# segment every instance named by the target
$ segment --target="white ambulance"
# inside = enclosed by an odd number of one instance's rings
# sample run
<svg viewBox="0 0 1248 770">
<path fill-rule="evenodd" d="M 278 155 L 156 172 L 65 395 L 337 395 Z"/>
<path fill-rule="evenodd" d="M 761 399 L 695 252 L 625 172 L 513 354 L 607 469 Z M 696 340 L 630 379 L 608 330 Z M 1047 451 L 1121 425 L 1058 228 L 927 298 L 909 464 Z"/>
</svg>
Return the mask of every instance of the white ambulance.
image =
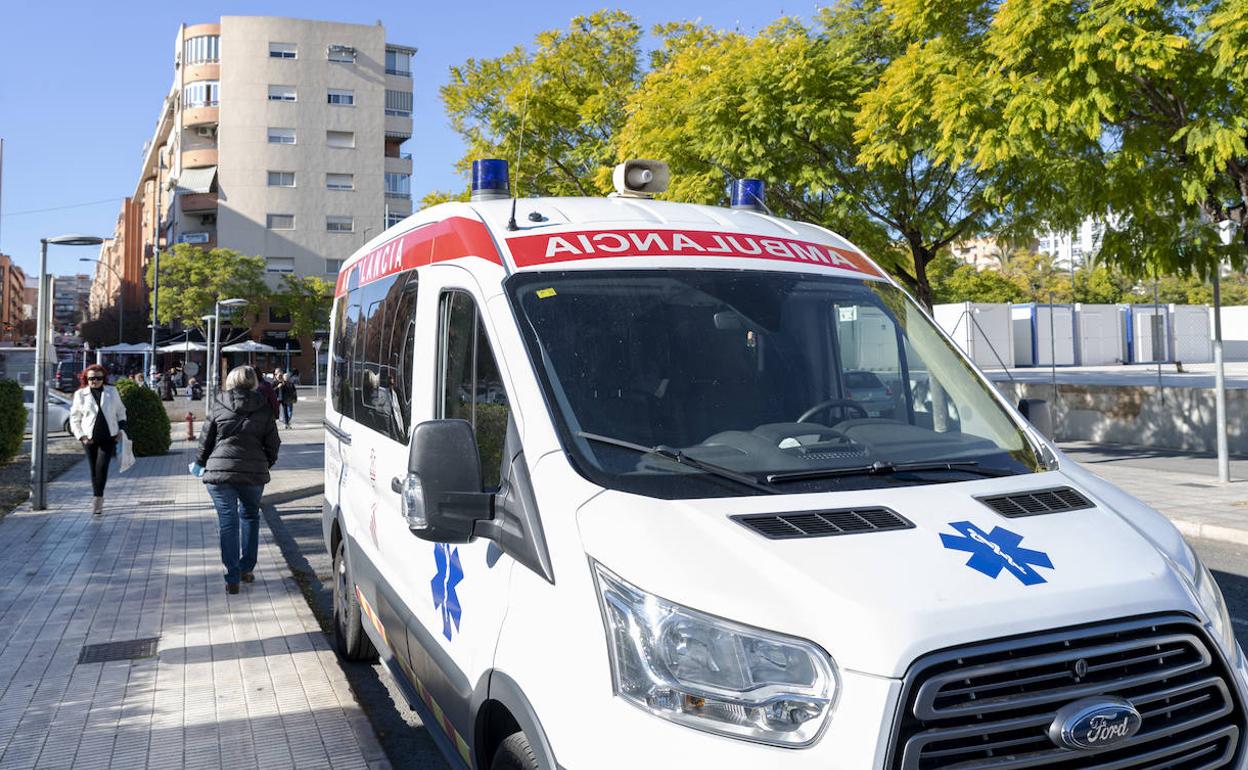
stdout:
<svg viewBox="0 0 1248 770">
<path fill-rule="evenodd" d="M 341 656 L 386 661 L 453 767 L 508 768 L 1117 769 L 1189 770 L 1244 767 L 1246 668 L 1220 590 L 1166 518 L 1071 462 L 991 386 L 908 295 L 856 247 L 824 228 L 772 217 L 752 180 L 737 184 L 731 209 L 648 200 L 666 181 L 663 165 L 636 161 L 617 169 L 617 195 L 601 199 L 509 199 L 504 163 L 477 166 L 473 202 L 434 206 L 387 230 L 344 264 L 335 290 L 326 421 L 324 539 L 334 558 L 335 643 Z M 851 383 L 870 380 L 869 401 Z"/>
</svg>

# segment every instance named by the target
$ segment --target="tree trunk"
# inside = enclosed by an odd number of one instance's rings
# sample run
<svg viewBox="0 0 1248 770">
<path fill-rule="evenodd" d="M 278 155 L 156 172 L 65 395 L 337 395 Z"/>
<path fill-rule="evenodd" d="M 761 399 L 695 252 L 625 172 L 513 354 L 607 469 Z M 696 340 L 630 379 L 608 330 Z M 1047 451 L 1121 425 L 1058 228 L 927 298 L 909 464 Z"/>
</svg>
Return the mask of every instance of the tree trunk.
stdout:
<svg viewBox="0 0 1248 770">
<path fill-rule="evenodd" d="M 934 257 L 933 252 L 919 243 L 917 238 L 909 240 L 914 264 L 914 273 L 916 281 L 916 299 L 930 314 L 933 308 L 933 294 L 927 273 L 927 267 Z"/>
</svg>

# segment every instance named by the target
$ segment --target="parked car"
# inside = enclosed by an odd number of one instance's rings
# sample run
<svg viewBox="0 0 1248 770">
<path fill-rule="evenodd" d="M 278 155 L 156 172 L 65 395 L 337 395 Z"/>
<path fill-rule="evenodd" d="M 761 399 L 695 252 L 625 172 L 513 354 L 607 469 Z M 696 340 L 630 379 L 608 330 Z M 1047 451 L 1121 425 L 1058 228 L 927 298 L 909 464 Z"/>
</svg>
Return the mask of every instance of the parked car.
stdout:
<svg viewBox="0 0 1248 770">
<path fill-rule="evenodd" d="M 69 419 L 71 400 L 56 391 L 48 390 L 47 422 L 50 430 L 58 429 L 69 433 Z M 34 409 L 34 386 L 23 386 L 23 400 L 27 410 L 26 432 L 30 434 L 33 430 Z"/>
<path fill-rule="evenodd" d="M 80 388 L 79 375 L 82 368 L 76 360 L 61 360 L 56 362 L 51 383 L 54 388 L 63 392 L 71 393 Z"/>
<path fill-rule="evenodd" d="M 880 417 L 891 418 L 895 410 L 895 403 L 892 390 L 874 372 L 855 370 L 845 372 L 843 379 L 847 398 L 862 407 L 870 418 Z"/>
</svg>

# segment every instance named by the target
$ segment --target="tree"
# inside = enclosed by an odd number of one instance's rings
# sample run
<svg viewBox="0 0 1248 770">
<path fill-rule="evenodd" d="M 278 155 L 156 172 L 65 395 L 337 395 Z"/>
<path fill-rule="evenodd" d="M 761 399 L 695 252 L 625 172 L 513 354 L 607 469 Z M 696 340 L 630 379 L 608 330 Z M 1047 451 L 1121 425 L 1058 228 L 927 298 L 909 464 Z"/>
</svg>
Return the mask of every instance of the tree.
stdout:
<svg viewBox="0 0 1248 770">
<path fill-rule="evenodd" d="M 315 331 L 327 328 L 333 299 L 334 284 L 316 276 L 305 276 L 301 277 L 287 274 L 282 276 L 282 287 L 273 297 L 274 306 L 282 312 L 288 314 L 291 320 L 290 334 L 298 339 L 312 335 Z"/>
<path fill-rule="evenodd" d="M 497 59 L 469 59 L 462 65 L 451 68 L 450 82 L 439 91 L 453 126 L 468 147 L 458 166 L 461 171 L 469 168 L 473 159 L 495 157 L 513 160 L 513 180 L 520 195 L 601 195 L 610 191 L 617 135 L 625 117 L 624 105 L 640 76 L 640 28 L 629 14 L 619 11 L 603 11 L 573 19 L 568 29 L 539 33 L 533 53 L 519 46 Z"/>
<path fill-rule="evenodd" d="M 23 400 L 22 386 L 16 381 L 11 379 L 0 379 L 0 464 L 7 462 L 20 451 L 26 429 L 27 410 Z"/>
<path fill-rule="evenodd" d="M 242 255 L 232 249 L 218 248 L 206 251 L 192 245 L 180 243 L 162 254 L 160 260 L 160 295 L 158 323 L 167 324 L 177 321 L 188 327 L 203 328 L 202 316 L 213 312 L 215 301 L 236 297 L 249 300 L 244 312 L 255 314 L 269 293 L 264 277 L 264 261 L 262 257 Z M 147 268 L 147 283 L 151 287 L 154 277 L 154 261 Z"/>
<path fill-rule="evenodd" d="M 961 45 L 930 46 L 926 53 L 948 77 L 929 95 L 912 94 L 898 106 L 930 112 L 941 129 L 936 145 L 941 152 L 969 156 L 980 170 L 1027 157 L 1050 171 L 1048 184 L 1038 191 L 1022 179 L 1013 192 L 1034 209 L 1069 222 L 1084 214 L 1115 214 L 1101 246 L 1101 256 L 1140 278 L 1159 272 L 1193 272 L 1207 276 L 1223 258 L 1243 266 L 1248 233 L 1248 71 L 1248 2 L 1220 0 L 1205 4 L 1164 0 L 1102 0 L 1091 4 L 1058 0 L 1010 3 L 969 0 L 935 4 L 922 0 L 890 0 L 896 24 L 933 40 L 958 40 Z M 1239 222 L 1241 245 L 1233 249 L 1222 248 L 1206 220 Z"/>
<path fill-rule="evenodd" d="M 722 202 L 727 181 L 756 176 L 770 183 L 770 207 L 781 215 L 823 224 L 851 238 L 880 261 L 930 308 L 933 296 L 927 269 L 938 253 L 952 241 L 986 229 L 994 209 L 993 189 L 967 160 L 930 151 L 936 128 L 917 118 L 903 121 L 890 132 L 892 143 L 879 140 L 878 114 L 863 107 L 872 105 L 872 93 L 893 83 L 882 78 L 915 41 L 893 25 L 890 16 L 877 0 L 847 0 L 820 11 L 814 30 L 787 18 L 753 36 L 684 25 L 662 27 L 663 45 L 653 58 L 653 68 L 629 104 L 630 117 L 620 141 L 623 156 L 661 157 L 671 163 L 675 180 L 668 197 L 710 203 Z"/>
</svg>

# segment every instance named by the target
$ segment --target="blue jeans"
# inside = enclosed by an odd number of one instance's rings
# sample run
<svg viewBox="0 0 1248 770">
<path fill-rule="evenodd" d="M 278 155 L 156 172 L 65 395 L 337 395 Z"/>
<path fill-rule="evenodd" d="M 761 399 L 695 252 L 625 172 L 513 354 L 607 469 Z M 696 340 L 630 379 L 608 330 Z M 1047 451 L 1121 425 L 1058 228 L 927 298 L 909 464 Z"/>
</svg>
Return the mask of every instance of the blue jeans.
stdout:
<svg viewBox="0 0 1248 770">
<path fill-rule="evenodd" d="M 241 579 L 241 573 L 254 571 L 258 555 L 259 508 L 264 485 L 216 484 L 205 484 L 218 514 L 221 556 L 225 571 L 226 584 L 238 584 Z"/>
<path fill-rule="evenodd" d="M 289 426 L 293 415 L 294 403 L 283 403 L 281 406 L 282 417 L 285 425 Z"/>
</svg>

